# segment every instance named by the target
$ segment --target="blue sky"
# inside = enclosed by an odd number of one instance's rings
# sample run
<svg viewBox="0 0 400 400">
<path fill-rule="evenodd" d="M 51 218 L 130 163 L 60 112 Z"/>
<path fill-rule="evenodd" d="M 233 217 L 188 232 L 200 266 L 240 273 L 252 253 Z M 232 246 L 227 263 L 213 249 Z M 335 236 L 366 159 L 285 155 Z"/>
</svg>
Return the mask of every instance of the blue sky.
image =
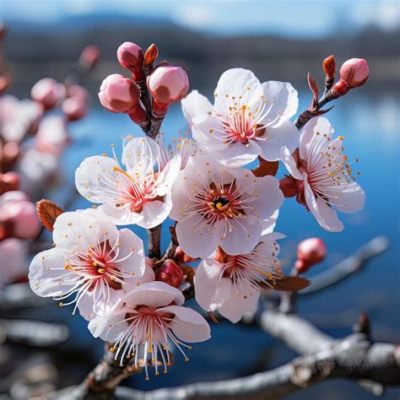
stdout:
<svg viewBox="0 0 400 400">
<path fill-rule="evenodd" d="M 96 13 L 106 14 L 111 12 L 134 16 L 150 16 L 166 18 L 178 24 L 192 29 L 220 34 L 271 33 L 288 36 L 318 37 L 332 34 L 336 31 L 348 33 L 356 32 L 367 25 L 374 24 L 385 30 L 392 30 L 400 27 L 400 0 L 152 0 L 0 0 L 0 18 L 41 23 L 53 23 L 65 16 L 78 16 Z"/>
</svg>

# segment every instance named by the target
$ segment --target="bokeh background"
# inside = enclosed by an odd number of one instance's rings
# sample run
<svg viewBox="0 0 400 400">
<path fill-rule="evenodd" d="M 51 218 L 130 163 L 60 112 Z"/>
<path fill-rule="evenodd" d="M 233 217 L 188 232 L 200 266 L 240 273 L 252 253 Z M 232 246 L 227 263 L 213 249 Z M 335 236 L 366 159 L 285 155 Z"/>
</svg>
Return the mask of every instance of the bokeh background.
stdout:
<svg viewBox="0 0 400 400">
<path fill-rule="evenodd" d="M 120 137 L 141 132 L 125 115 L 111 114 L 100 107 L 96 94 L 101 81 L 110 73 L 123 73 L 116 61 L 116 49 L 123 41 L 133 41 L 145 48 L 154 41 L 158 45 L 162 58 L 183 65 L 189 73 L 191 87 L 211 96 L 220 73 L 231 67 L 251 68 L 260 79 L 290 81 L 300 92 L 300 111 L 308 106 L 311 98 L 305 83 L 308 70 L 323 84 L 321 60 L 333 53 L 339 64 L 350 57 L 366 57 L 370 66 L 370 78 L 367 85 L 352 92 L 337 102 L 329 117 L 338 134 L 345 136 L 345 147 L 350 159 L 358 158 L 359 181 L 367 193 L 366 207 L 362 212 L 343 217 L 346 229 L 338 235 L 322 231 L 312 217 L 293 200 L 286 200 L 276 229 L 288 236 L 282 243 L 282 261 L 288 269 L 294 260 L 296 242 L 310 236 L 320 236 L 326 241 L 330 256 L 310 274 L 328 269 L 374 237 L 384 234 L 390 241 L 390 250 L 372 262 L 362 273 L 333 288 L 300 302 L 300 312 L 323 330 L 338 338 L 348 334 L 359 313 L 364 310 L 371 317 L 373 337 L 381 341 L 400 342 L 400 296 L 399 201 L 400 145 L 399 141 L 400 25 L 400 4 L 398 0 L 308 0 L 304 1 L 222 0 L 218 1 L 174 0 L 143 1 L 131 0 L 0 0 L 0 18 L 9 28 L 5 49 L 6 60 L 13 73 L 12 93 L 26 98 L 33 83 L 44 75 L 62 80 L 85 45 L 94 44 L 101 49 L 101 61 L 88 83 L 93 95 L 89 116 L 72 127 L 73 142 L 62 158 L 64 184 L 49 196 L 63 205 L 73 193 L 74 171 L 84 157 L 109 151 L 111 142 L 119 148 Z M 279 365 L 295 356 L 278 342 L 253 329 L 222 324 L 214 327 L 212 341 L 194 347 L 188 366 L 178 357 L 169 374 L 145 382 L 142 376 L 133 377 L 129 383 L 133 387 L 145 389 L 240 376 Z M 91 338 L 82 319 L 55 308 L 43 314 L 41 310 L 33 312 L 31 318 L 68 321 L 72 330 L 72 336 L 58 365 L 61 385 L 75 383 L 84 377 L 89 367 L 101 354 L 102 344 Z M 333 380 L 292 395 L 289 399 L 368 399 L 373 397 L 353 383 Z M 169 139 L 188 129 L 179 106 L 174 106 L 162 126 Z M 384 399 L 399 399 L 400 390 L 389 389 Z M 72 208 L 87 207 L 88 203 L 76 197 Z M 38 356 L 30 349 L 26 354 L 26 363 Z"/>
</svg>

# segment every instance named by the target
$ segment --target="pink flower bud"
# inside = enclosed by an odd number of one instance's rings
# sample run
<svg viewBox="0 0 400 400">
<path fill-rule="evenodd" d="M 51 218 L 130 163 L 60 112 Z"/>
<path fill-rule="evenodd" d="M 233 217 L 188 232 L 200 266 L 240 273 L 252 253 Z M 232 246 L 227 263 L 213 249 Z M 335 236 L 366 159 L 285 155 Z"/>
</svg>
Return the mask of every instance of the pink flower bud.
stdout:
<svg viewBox="0 0 400 400">
<path fill-rule="evenodd" d="M 63 85 L 51 78 L 44 78 L 35 83 L 31 90 L 31 98 L 42 104 L 45 109 L 48 110 L 54 108 L 59 101 L 63 98 L 65 94 L 65 90 Z"/>
<path fill-rule="evenodd" d="M 77 84 L 73 84 L 66 87 L 66 95 L 68 98 L 73 97 L 78 97 L 83 99 L 87 101 L 89 100 L 89 94 L 87 90 L 83 87 Z"/>
<path fill-rule="evenodd" d="M 40 230 L 40 223 L 36 213 L 36 208 L 34 204 L 29 201 L 23 200 L 15 202 L 8 202 L 1 208 L 3 220 L 7 220 L 12 223 L 12 236 L 22 239 L 32 239 L 37 236 Z"/>
<path fill-rule="evenodd" d="M 142 75 L 140 71 L 141 71 L 143 63 L 143 51 L 139 46 L 134 43 L 130 42 L 125 42 L 120 45 L 117 51 L 117 57 L 119 62 L 121 66 L 135 73 L 136 79 L 142 78 L 137 74 Z"/>
<path fill-rule="evenodd" d="M 178 266 L 172 259 L 167 259 L 162 265 L 160 269 L 157 272 L 156 276 L 156 280 L 162 281 L 168 284 L 177 288 L 179 287 L 183 279 L 183 272 L 180 266 Z"/>
<path fill-rule="evenodd" d="M 327 250 L 326 251 L 326 246 L 322 239 L 318 238 L 309 238 L 299 243 L 297 249 L 297 260 L 295 266 L 297 272 L 302 273 L 306 272 L 310 267 L 320 262 L 325 258 Z"/>
<path fill-rule="evenodd" d="M 64 100 L 61 106 L 62 110 L 66 116 L 69 121 L 75 121 L 80 119 L 86 115 L 88 107 L 86 99 L 79 97 L 71 97 Z"/>
<path fill-rule="evenodd" d="M 340 69 L 340 80 L 345 81 L 350 88 L 354 88 L 363 85 L 367 80 L 369 76 L 369 70 L 367 61 L 365 59 L 353 58 L 348 60 L 344 63 Z"/>
<path fill-rule="evenodd" d="M 100 57 L 100 51 L 98 47 L 93 45 L 90 45 L 85 47 L 82 51 L 79 59 L 79 63 L 84 67 L 88 69 L 92 69 L 97 63 Z"/>
<path fill-rule="evenodd" d="M 188 76 L 184 69 L 177 66 L 163 65 L 156 68 L 152 74 L 147 79 L 147 84 L 148 88 L 156 102 L 163 104 L 169 104 L 180 100 L 187 94 L 189 86 Z"/>
<path fill-rule="evenodd" d="M 98 95 L 101 103 L 104 107 L 113 112 L 119 112 L 126 113 L 130 111 L 134 106 L 138 104 L 140 97 L 140 90 L 134 81 L 119 74 L 111 74 L 103 81 Z"/>
<path fill-rule="evenodd" d="M 0 174 L 0 194 L 11 191 L 15 191 L 19 188 L 20 177 L 18 173 L 14 172 L 11 172 L 13 171 L 2 174 Z"/>
<path fill-rule="evenodd" d="M 17 190 L 13 191 L 10 191 L 6 193 L 1 196 L 1 203 L 0 203 L 2 206 L 10 202 L 29 201 L 29 199 L 27 195 L 22 191 Z"/>
</svg>

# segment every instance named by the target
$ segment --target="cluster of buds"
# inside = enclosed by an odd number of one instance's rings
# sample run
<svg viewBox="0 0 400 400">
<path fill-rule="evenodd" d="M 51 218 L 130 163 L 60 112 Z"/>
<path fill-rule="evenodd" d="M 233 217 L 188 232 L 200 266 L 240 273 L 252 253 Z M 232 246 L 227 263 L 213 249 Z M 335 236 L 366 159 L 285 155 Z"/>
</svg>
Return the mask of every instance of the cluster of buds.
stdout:
<svg viewBox="0 0 400 400">
<path fill-rule="evenodd" d="M 299 242 L 297 249 L 297 259 L 295 265 L 295 269 L 298 274 L 302 274 L 309 270 L 313 266 L 323 261 L 326 255 L 327 251 L 326 246 L 323 240 L 319 238 L 310 238 Z"/>
<path fill-rule="evenodd" d="M 335 68 L 336 64 L 334 56 L 331 55 L 324 60 L 323 67 L 325 74 L 325 85 L 328 92 L 326 97 L 337 98 L 346 94 L 350 90 L 365 84 L 369 76 L 369 69 L 367 61 L 365 59 L 355 58 L 350 59 L 344 62 L 339 71 L 339 80 L 333 84 L 335 76 Z"/>
<path fill-rule="evenodd" d="M 146 132 L 150 131 L 153 123 L 158 128 L 167 111 L 169 105 L 182 99 L 188 92 L 189 83 L 187 74 L 181 67 L 170 65 L 165 61 L 157 66 L 154 65 L 158 57 L 158 49 L 153 43 L 145 52 L 136 44 L 129 42 L 125 42 L 117 49 L 117 58 L 121 66 L 131 72 L 131 77 L 127 78 L 120 74 L 113 74 L 105 78 L 100 88 L 99 97 L 101 104 L 110 111 L 117 113 L 125 113 Z"/>
</svg>

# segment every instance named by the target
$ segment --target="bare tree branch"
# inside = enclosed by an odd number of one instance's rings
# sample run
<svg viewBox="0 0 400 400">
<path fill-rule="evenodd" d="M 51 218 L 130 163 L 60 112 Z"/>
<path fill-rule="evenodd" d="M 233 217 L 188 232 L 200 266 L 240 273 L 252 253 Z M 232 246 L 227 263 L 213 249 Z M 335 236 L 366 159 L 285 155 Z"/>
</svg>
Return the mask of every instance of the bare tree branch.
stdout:
<svg viewBox="0 0 400 400">
<path fill-rule="evenodd" d="M 383 236 L 378 236 L 364 245 L 353 254 L 325 272 L 319 274 L 312 278 L 312 285 L 301 291 L 298 295 L 302 296 L 316 293 L 323 289 L 330 287 L 340 282 L 344 279 L 362 270 L 366 266 L 368 261 L 386 251 L 389 246 L 389 242 L 387 238 Z"/>
</svg>

